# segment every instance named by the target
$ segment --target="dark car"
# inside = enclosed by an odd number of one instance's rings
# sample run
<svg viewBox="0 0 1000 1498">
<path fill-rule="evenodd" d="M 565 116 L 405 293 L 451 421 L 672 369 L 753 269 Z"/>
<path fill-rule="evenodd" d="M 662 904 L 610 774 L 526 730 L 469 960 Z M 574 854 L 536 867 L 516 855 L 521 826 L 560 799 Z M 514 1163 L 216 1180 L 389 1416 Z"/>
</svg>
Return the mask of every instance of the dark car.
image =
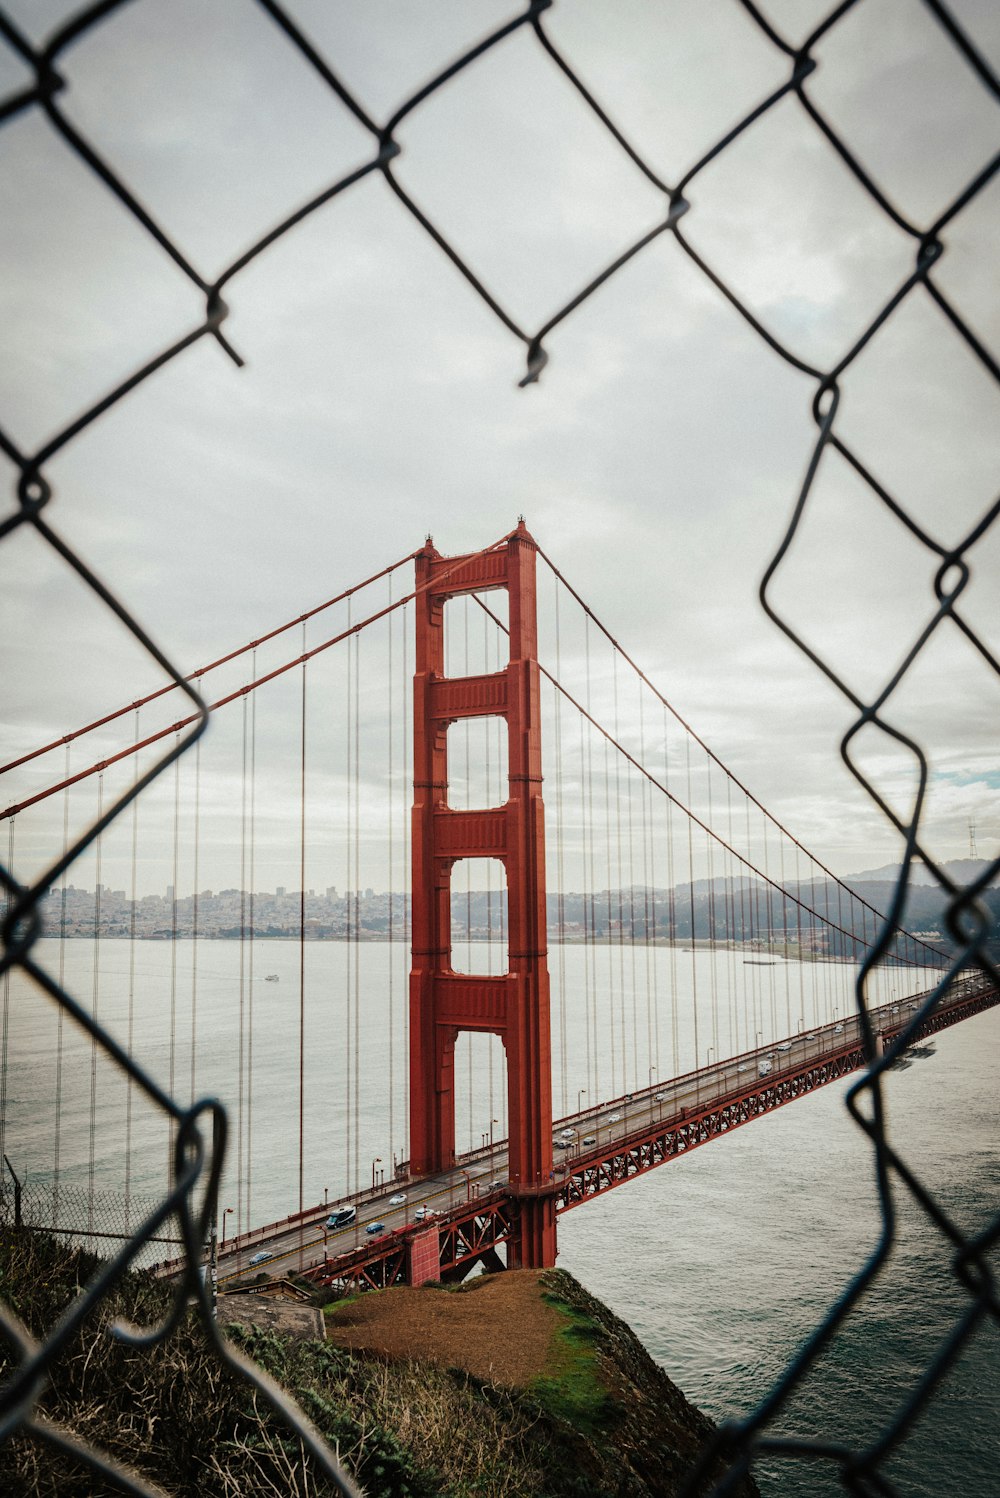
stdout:
<svg viewBox="0 0 1000 1498">
<path fill-rule="evenodd" d="M 385 1224 L 381 1222 L 372 1222 L 366 1226 L 365 1231 L 367 1235 L 372 1236 L 381 1233 L 385 1231 Z"/>
<path fill-rule="evenodd" d="M 356 1219 L 356 1208 L 351 1206 L 333 1210 L 328 1218 L 326 1225 L 329 1230 L 353 1223 Z"/>
</svg>

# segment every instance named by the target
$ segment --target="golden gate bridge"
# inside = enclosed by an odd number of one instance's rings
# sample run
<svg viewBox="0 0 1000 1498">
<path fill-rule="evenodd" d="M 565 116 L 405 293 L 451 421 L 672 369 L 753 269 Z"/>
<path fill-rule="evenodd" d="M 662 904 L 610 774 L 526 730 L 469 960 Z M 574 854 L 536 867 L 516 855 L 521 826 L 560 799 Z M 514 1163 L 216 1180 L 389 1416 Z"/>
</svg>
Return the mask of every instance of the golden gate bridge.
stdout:
<svg viewBox="0 0 1000 1498">
<path fill-rule="evenodd" d="M 100 1239 L 100 1210 L 73 1221 L 72 1192 L 82 1185 L 90 1202 L 116 1192 L 133 1224 L 159 1180 L 173 1178 L 180 1113 L 161 1102 L 215 1090 L 229 1108 L 233 1145 L 211 1209 L 214 1263 L 223 1282 L 267 1266 L 346 1288 L 466 1276 L 476 1266 L 554 1264 L 558 1215 L 857 1069 L 894 1063 L 918 1040 L 998 1002 L 997 990 L 928 939 L 902 931 L 822 864 L 728 771 L 597 619 L 520 522 L 512 533 L 474 555 L 442 557 L 430 542 L 350 589 L 191 673 L 189 705 L 177 717 L 178 685 L 161 686 L 77 730 L 17 755 L 4 766 L 9 863 L 48 883 L 38 960 L 3 975 L 3 1152 L 48 1193 L 48 1227 Z M 97 1021 L 155 1077 L 162 1094 L 150 1097 L 100 1049 Z M 80 1032 L 31 985 L 46 971 L 75 984 Z M 97 821 L 102 831 L 72 869 L 88 891 L 66 882 L 78 826 Z"/>
</svg>

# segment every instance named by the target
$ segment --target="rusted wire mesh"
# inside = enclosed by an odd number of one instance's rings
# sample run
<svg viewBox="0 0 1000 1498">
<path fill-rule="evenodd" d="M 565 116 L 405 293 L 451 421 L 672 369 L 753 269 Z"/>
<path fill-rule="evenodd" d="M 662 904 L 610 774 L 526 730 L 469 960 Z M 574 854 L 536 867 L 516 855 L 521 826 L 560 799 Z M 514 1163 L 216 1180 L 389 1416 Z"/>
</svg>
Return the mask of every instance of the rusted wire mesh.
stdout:
<svg viewBox="0 0 1000 1498">
<path fill-rule="evenodd" d="M 131 788 L 106 808 L 41 876 L 24 885 L 15 867 L 0 867 L 7 902 L 0 978 L 16 965 L 78 1022 L 153 1104 L 176 1122 L 177 1142 L 172 1181 L 119 1250 L 40 1343 L 5 1309 L 0 1324 L 19 1366 L 3 1391 L 0 1440 L 17 1430 L 69 1450 L 125 1491 L 148 1492 L 147 1486 L 65 1432 L 55 1432 L 34 1414 L 38 1391 L 64 1345 L 115 1280 L 178 1222 L 190 1270 L 177 1289 L 175 1314 L 151 1338 L 168 1334 L 193 1296 L 220 1357 L 238 1363 L 294 1426 L 320 1468 L 342 1492 L 354 1491 L 332 1453 L 273 1385 L 217 1336 L 198 1266 L 224 1147 L 225 1117 L 210 1101 L 189 1108 L 167 1095 L 59 983 L 34 955 L 41 897 L 144 789 L 195 742 L 206 721 L 197 692 L 116 596 L 49 519 L 53 464 L 85 429 L 200 340 L 214 341 L 236 366 L 242 363 L 230 333 L 226 292 L 258 256 L 361 179 L 375 177 L 462 276 L 497 320 L 525 346 L 524 386 L 537 381 L 546 367 L 548 337 L 604 284 L 656 240 L 669 235 L 694 267 L 778 356 L 814 381 L 815 442 L 791 521 L 760 586 L 762 607 L 846 699 L 857 716 L 840 749 L 845 762 L 905 842 L 904 868 L 888 923 L 857 978 L 858 1007 L 874 1062 L 849 1094 L 849 1109 L 872 1143 L 881 1196 L 883 1231 L 877 1250 L 754 1414 L 724 1427 L 688 1490 L 700 1491 L 721 1452 L 730 1472 L 712 1491 L 727 1492 L 760 1454 L 832 1466 L 851 1494 L 896 1492 L 884 1468 L 977 1328 L 1000 1311 L 987 1257 L 1000 1235 L 1000 1213 L 970 1239 L 926 1188 L 886 1133 L 882 1105 L 882 1074 L 909 1037 L 879 1060 L 866 1021 L 865 982 L 886 951 L 902 908 L 912 861 L 920 857 L 949 899 L 948 924 L 959 953 L 951 973 L 968 964 L 998 982 L 977 897 L 1000 869 L 999 859 L 968 887 L 958 887 L 921 838 L 928 768 L 923 748 L 893 725 L 887 706 L 938 631 L 954 627 L 994 677 L 1000 664 L 963 609 L 973 550 L 996 518 L 999 498 L 968 523 L 960 539 L 945 543 L 877 478 L 879 453 L 861 451 L 837 429 L 842 400 L 860 357 L 914 298 L 928 298 L 986 377 L 1000 383 L 998 360 L 945 286 L 949 233 L 980 202 L 1000 168 L 1000 154 L 983 160 L 951 198 L 926 219 L 916 222 L 891 199 L 866 161 L 864 142 L 848 141 L 826 118 L 811 89 L 827 43 L 862 5 L 846 0 L 823 15 L 804 39 L 792 44 L 761 5 L 742 0 L 742 10 L 785 64 L 784 81 L 719 138 L 705 141 L 686 171 L 671 181 L 632 144 L 546 29 L 552 0 L 536 0 L 445 65 L 383 120 L 374 118 L 308 39 L 291 4 L 257 0 L 275 26 L 275 47 L 288 45 L 371 142 L 367 159 L 349 174 L 338 176 L 210 280 L 71 117 L 75 47 L 87 38 L 112 46 L 126 0 L 104 0 L 82 8 L 38 46 L 2 11 L 0 40 L 20 80 L 0 102 L 0 125 L 31 119 L 92 173 L 95 192 L 107 189 L 162 252 L 163 275 L 184 278 L 203 301 L 203 310 L 183 335 L 158 348 L 36 451 L 23 450 L 15 432 L 0 421 L 0 448 L 16 472 L 17 506 L 0 520 L 0 541 L 28 526 L 123 624 L 200 717 Z M 516 31 L 533 37 L 543 62 L 572 87 L 618 151 L 662 196 L 662 217 L 581 288 L 568 288 L 562 305 L 541 326 L 523 327 L 409 192 L 396 173 L 399 128 L 441 90 L 476 66 Z M 830 367 L 813 366 L 786 344 L 697 247 L 695 192 L 708 168 L 765 122 L 779 106 L 791 106 L 852 174 L 871 210 L 910 240 L 913 265 Z M 773 600 L 776 578 L 793 564 L 788 554 L 815 492 L 818 471 L 835 452 L 933 565 L 933 597 L 925 622 L 874 695 L 866 695 L 805 641 Z M 832 1430 L 824 1440 L 779 1439 L 772 1432 L 783 1407 L 893 1250 L 900 1191 L 933 1222 L 965 1302 L 951 1334 L 923 1369 L 893 1420 L 867 1449 L 850 1450 Z M 860 735 L 873 730 L 907 749 L 919 770 L 919 790 L 909 814 L 899 813 L 866 774 L 855 753 Z M 1000 83 L 987 57 L 943 0 L 908 7 L 934 25 L 963 72 L 963 87 L 1000 104 Z M 936 994 L 911 1021 L 916 1029 L 934 1007 Z M 980 252 L 995 266 L 995 241 Z"/>
</svg>

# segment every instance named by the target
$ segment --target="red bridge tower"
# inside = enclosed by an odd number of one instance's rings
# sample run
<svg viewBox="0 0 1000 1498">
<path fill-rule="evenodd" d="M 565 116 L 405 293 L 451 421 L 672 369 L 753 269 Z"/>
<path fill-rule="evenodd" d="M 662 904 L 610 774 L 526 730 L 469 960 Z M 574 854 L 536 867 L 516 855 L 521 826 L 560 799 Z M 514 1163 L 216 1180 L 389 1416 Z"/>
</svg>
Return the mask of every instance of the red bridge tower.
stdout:
<svg viewBox="0 0 1000 1498">
<path fill-rule="evenodd" d="M 520 1238 L 511 1259 L 525 1267 L 549 1267 L 555 1263 L 556 1237 L 553 1171 L 550 1026 L 546 934 L 544 815 L 541 791 L 540 705 L 535 584 L 536 545 L 522 522 L 505 543 L 490 551 L 463 557 L 441 557 L 429 542 L 417 558 L 416 665 L 414 684 L 414 793 L 412 855 L 412 964 L 410 984 L 410 1166 L 416 1175 L 447 1169 L 455 1163 L 454 1046 L 460 1031 L 489 1032 L 501 1036 L 507 1061 L 510 1186 L 520 1203 Z M 457 973 L 452 966 L 450 910 L 452 867 L 464 858 L 496 858 L 505 867 L 508 893 L 508 963 L 503 976 L 481 976 Z M 508 728 L 509 793 L 505 805 L 457 811 L 448 806 L 447 728 L 455 720 L 502 716 Z M 444 674 L 444 605 L 450 597 L 506 588 L 509 594 L 509 665 L 494 674 L 449 679 Z"/>
</svg>

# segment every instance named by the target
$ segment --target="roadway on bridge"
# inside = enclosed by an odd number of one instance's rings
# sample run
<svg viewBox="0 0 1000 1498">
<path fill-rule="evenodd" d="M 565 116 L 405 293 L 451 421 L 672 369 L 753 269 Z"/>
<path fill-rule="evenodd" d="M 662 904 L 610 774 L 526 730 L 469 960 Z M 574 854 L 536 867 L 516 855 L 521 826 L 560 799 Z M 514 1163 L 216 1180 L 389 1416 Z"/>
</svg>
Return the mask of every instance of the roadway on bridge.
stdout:
<svg viewBox="0 0 1000 1498">
<path fill-rule="evenodd" d="M 508 1159 L 505 1140 L 464 1156 L 452 1171 L 431 1177 L 398 1181 L 382 1189 L 318 1205 L 299 1220 L 269 1226 L 219 1246 L 218 1279 L 221 1288 L 261 1272 L 270 1275 L 293 1274 L 309 1266 L 356 1250 L 370 1240 L 381 1240 L 397 1230 L 443 1216 L 508 1187 Z M 859 1039 L 859 1019 L 850 1016 L 748 1053 L 709 1064 L 695 1072 L 577 1112 L 554 1124 L 555 1180 L 591 1151 L 605 1151 L 613 1141 L 637 1135 L 684 1110 L 702 1110 L 750 1083 L 854 1045 Z M 901 1024 L 919 1005 L 920 995 L 883 1008 L 877 1016 L 883 1025 Z M 356 1207 L 356 1221 L 339 1229 L 327 1226 L 333 1211 L 350 1206 Z"/>
</svg>

